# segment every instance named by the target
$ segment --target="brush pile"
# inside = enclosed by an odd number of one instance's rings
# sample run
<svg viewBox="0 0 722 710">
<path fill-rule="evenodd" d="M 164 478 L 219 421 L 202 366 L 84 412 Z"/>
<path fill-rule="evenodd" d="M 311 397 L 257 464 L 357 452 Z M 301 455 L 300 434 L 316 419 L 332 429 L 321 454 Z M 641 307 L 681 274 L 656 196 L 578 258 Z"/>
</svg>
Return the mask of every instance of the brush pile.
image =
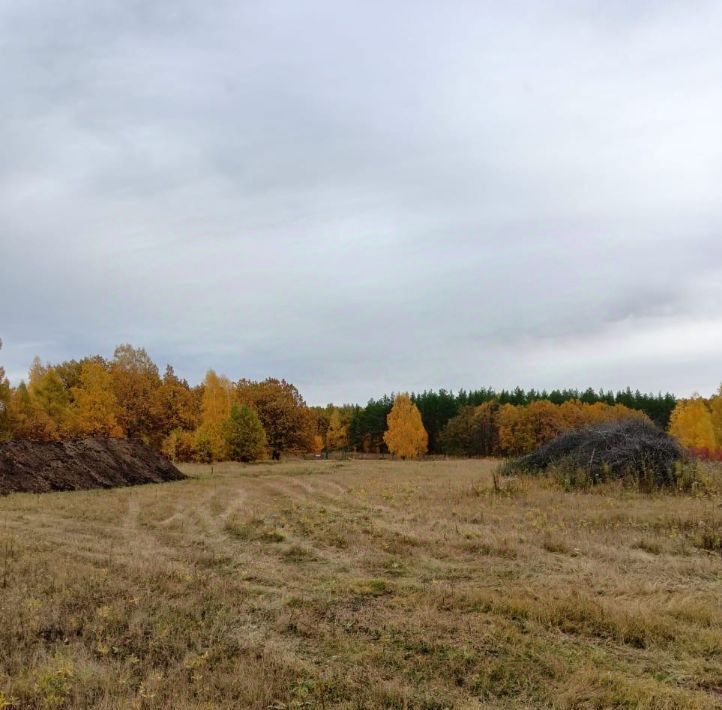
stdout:
<svg viewBox="0 0 722 710">
<path fill-rule="evenodd" d="M 526 472 L 543 472 L 551 470 L 564 473 L 572 483 L 582 481 L 592 484 L 618 479 L 632 479 L 651 488 L 676 486 L 679 466 L 685 460 L 685 452 L 678 442 L 652 423 L 639 418 L 630 418 L 611 422 L 606 422 L 567 432 L 541 446 L 535 451 L 512 462 L 510 468 Z"/>
</svg>

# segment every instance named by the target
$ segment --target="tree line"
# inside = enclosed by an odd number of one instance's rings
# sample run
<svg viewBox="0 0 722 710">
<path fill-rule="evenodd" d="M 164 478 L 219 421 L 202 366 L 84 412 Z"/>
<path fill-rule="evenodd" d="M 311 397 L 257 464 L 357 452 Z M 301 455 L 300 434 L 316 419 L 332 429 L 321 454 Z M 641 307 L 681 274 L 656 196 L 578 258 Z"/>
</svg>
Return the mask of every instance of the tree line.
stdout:
<svg viewBox="0 0 722 710">
<path fill-rule="evenodd" d="M 283 453 L 312 451 L 318 448 L 316 417 L 293 385 L 285 381 L 271 378 L 258 382 L 244 379 L 234 382 L 210 369 L 200 385 L 191 386 L 168 365 L 162 374 L 144 349 L 121 344 L 110 359 L 96 356 L 49 365 L 35 357 L 26 380 L 12 388 L 0 367 L 0 439 L 27 439 L 49 441 L 90 436 L 113 437 L 138 437 L 175 460 L 210 461 L 232 458 L 250 460 Z"/>
<path fill-rule="evenodd" d="M 437 453 L 463 457 L 516 456 L 528 453 L 566 431 L 602 422 L 633 418 L 649 421 L 647 413 L 619 404 L 609 404 L 599 401 L 591 404 L 575 399 L 556 404 L 548 400 L 534 400 L 527 404 L 502 404 L 495 398 L 478 405 L 466 405 L 442 426 L 436 439 Z M 413 396 L 402 394 L 381 401 L 390 406 L 381 438 L 386 451 L 402 458 L 412 458 L 430 452 L 431 437 L 424 423 L 422 412 Z M 354 417 L 361 409 L 344 410 L 349 424 L 344 424 L 339 410 L 331 408 L 326 438 L 327 448 L 353 448 L 352 436 Z M 372 409 L 374 416 L 380 413 L 379 409 Z"/>
<path fill-rule="evenodd" d="M 109 360 L 97 355 L 50 365 L 35 357 L 26 380 L 12 388 L 0 366 L 0 438 L 51 440 L 89 436 L 139 437 L 176 461 L 250 460 L 287 453 L 338 451 L 385 453 L 395 450 L 389 445 L 390 417 L 397 396 L 385 395 L 364 405 L 308 407 L 296 387 L 286 381 L 271 378 L 258 382 L 245 379 L 234 381 L 209 369 L 202 383 L 193 386 L 177 375 L 169 364 L 162 373 L 144 349 L 125 344 L 117 347 Z M 614 393 L 592 390 L 484 390 L 427 391 L 406 396 L 405 415 L 398 420 L 402 431 L 409 416 L 415 419 L 416 442 L 423 453 L 461 455 L 510 455 L 523 452 L 565 428 L 604 417 L 641 413 L 665 428 L 677 401 L 671 394 L 655 395 L 626 390 Z"/>
<path fill-rule="evenodd" d="M 666 429 L 677 400 L 672 394 L 650 394 L 628 389 L 615 392 L 589 389 L 581 391 L 576 389 L 550 390 L 520 389 L 495 391 L 492 387 L 477 390 L 453 392 L 445 390 L 429 391 L 409 395 L 412 401 L 420 411 L 424 427 L 428 436 L 428 451 L 432 454 L 448 453 L 440 437 L 442 431 L 449 421 L 466 409 L 488 403 L 495 403 L 500 406 L 510 405 L 518 407 L 526 407 L 536 402 L 548 402 L 554 405 L 561 405 L 568 402 L 576 402 L 586 405 L 622 406 L 630 410 L 642 412 L 659 426 Z M 340 408 L 329 407 L 321 411 L 320 416 L 329 418 L 331 411 L 337 410 L 348 430 L 348 446 L 351 450 L 373 453 L 385 453 L 389 450 L 384 441 L 387 417 L 394 403 L 394 395 L 385 395 L 377 399 L 371 399 L 365 407 L 347 405 Z"/>
</svg>

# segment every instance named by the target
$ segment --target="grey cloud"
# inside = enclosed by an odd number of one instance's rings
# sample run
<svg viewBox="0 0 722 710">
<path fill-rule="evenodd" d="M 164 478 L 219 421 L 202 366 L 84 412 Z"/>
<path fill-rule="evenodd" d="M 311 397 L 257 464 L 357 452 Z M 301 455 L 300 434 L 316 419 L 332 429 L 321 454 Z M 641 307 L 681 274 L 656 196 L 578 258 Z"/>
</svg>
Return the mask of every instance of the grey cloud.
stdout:
<svg viewBox="0 0 722 710">
<path fill-rule="evenodd" d="M 298 383 L 310 401 L 363 400 L 384 390 L 448 386 L 640 386 L 684 392 L 690 387 L 716 387 L 721 351 L 707 341 L 691 380 L 688 360 L 665 357 L 664 338 L 686 324 L 721 320 L 715 286 L 722 269 L 721 145 L 717 135 L 722 118 L 722 56 L 717 35 L 722 13 L 717 3 L 533 2 L 276 2 L 79 2 L 68 4 L 31 0 L 20 4 L 0 3 L 0 72 L 2 151 L 0 162 L 0 334 L 4 338 L 3 362 L 17 380 L 36 350 L 51 361 L 97 351 L 107 355 L 118 341 L 139 343 L 195 381 L 210 365 L 234 377 L 278 375 Z M 615 357 L 631 324 L 656 345 L 646 365 Z M 594 342 L 614 366 L 593 358 L 585 344 Z"/>
</svg>

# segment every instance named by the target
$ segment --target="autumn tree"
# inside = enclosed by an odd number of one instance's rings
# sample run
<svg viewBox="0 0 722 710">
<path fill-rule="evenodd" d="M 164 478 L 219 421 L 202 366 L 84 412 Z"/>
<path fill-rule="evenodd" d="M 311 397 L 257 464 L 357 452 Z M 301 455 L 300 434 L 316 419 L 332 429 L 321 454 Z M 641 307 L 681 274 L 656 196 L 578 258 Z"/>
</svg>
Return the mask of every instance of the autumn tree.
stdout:
<svg viewBox="0 0 722 710">
<path fill-rule="evenodd" d="M 212 460 L 210 439 L 207 433 L 198 430 L 201 420 L 202 401 L 205 390 L 204 384 L 191 388 L 186 381 L 177 377 L 172 367 L 168 364 L 158 394 L 162 416 L 162 429 L 165 435 L 161 448 L 164 454 L 174 461 Z M 198 448 L 198 440 L 204 442 L 201 455 Z"/>
<path fill-rule="evenodd" d="M 315 420 L 315 432 L 325 443 L 331 416 L 335 408 L 333 404 L 329 404 L 325 407 L 315 406 L 309 408 Z"/>
<path fill-rule="evenodd" d="M 180 429 L 173 429 L 164 440 L 161 447 L 161 452 L 173 461 L 178 462 L 207 461 L 207 458 L 203 459 L 199 454 L 197 446 L 197 432 Z"/>
<path fill-rule="evenodd" d="M 21 381 L 17 387 L 12 392 L 11 397 L 8 403 L 8 417 L 11 424 L 11 429 L 13 437 L 19 439 L 33 439 L 38 437 L 32 436 L 33 431 L 33 427 L 31 423 L 32 417 L 32 402 L 25 382 Z"/>
<path fill-rule="evenodd" d="M 499 415 L 499 433 L 500 451 L 505 455 L 514 456 L 531 452 L 541 444 L 555 437 L 565 428 L 561 416 L 560 408 L 549 401 L 539 400 L 524 406 L 504 405 L 501 409 Z"/>
<path fill-rule="evenodd" d="M 683 446 L 694 449 L 702 449 L 712 451 L 717 448 L 717 444 L 711 412 L 706 402 L 700 397 L 679 401 L 672 413 L 670 421 L 669 433 L 677 438 Z"/>
<path fill-rule="evenodd" d="M 426 453 L 428 445 L 428 436 L 423 424 L 419 410 L 407 394 L 400 394 L 395 398 L 393 406 L 387 418 L 387 430 L 384 435 L 384 441 L 391 453 L 403 459 L 416 457 Z"/>
<path fill-rule="evenodd" d="M 267 444 L 266 434 L 257 413 L 250 406 L 233 404 L 230 415 L 223 426 L 223 432 L 228 458 L 233 461 L 250 462 L 263 458 L 266 452 Z"/>
<path fill-rule="evenodd" d="M 158 393 L 161 386 L 161 381 L 158 369 L 144 349 L 125 344 L 117 347 L 110 365 L 114 393 L 119 404 L 118 421 L 128 437 L 142 437 L 148 442 L 159 446 L 162 435 L 162 415 Z"/>
<path fill-rule="evenodd" d="M 11 432 L 10 406 L 11 396 L 11 390 L 8 380 L 0 372 L 0 441 L 10 438 Z"/>
<path fill-rule="evenodd" d="M 579 400 L 567 400 L 558 405 L 559 418 L 562 428 L 567 429 L 577 429 L 591 423 L 595 418 L 597 410 L 601 411 L 609 405 L 598 403 L 591 405 L 584 403 Z M 593 410 L 591 408 L 598 408 Z"/>
<path fill-rule="evenodd" d="M 160 426 L 164 436 L 177 429 L 184 430 L 192 430 L 198 426 L 200 418 L 200 406 L 192 390 L 186 381 L 177 377 L 172 367 L 167 365 L 161 384 L 156 394 L 157 398 L 157 404 L 160 414 Z"/>
<path fill-rule="evenodd" d="M 41 363 L 40 359 L 36 357 L 31 366 L 29 376 L 28 392 L 34 405 L 34 416 L 39 420 L 43 420 L 42 428 L 46 431 L 45 438 L 52 439 L 60 439 L 65 433 L 70 402 L 70 395 L 58 373 L 53 367 Z M 41 409 L 45 416 L 38 416 L 37 408 Z"/>
<path fill-rule="evenodd" d="M 439 450 L 446 454 L 454 456 L 472 456 L 471 452 L 473 447 L 473 435 L 475 423 L 475 408 L 472 406 L 466 406 L 461 409 L 458 414 L 450 419 L 444 426 L 440 432 L 438 438 Z"/>
<path fill-rule="evenodd" d="M 226 445 L 223 427 L 231 412 L 232 398 L 232 383 L 224 376 L 219 376 L 214 370 L 209 370 L 205 376 L 201 406 L 201 419 L 200 424 L 196 431 L 196 445 L 202 458 L 208 461 L 224 460 L 226 454 Z"/>
<path fill-rule="evenodd" d="M 260 382 L 241 380 L 236 384 L 236 395 L 238 402 L 252 406 L 257 412 L 267 436 L 269 446 L 276 455 L 286 451 L 303 452 L 315 450 L 316 444 L 315 440 L 316 428 L 314 415 L 309 409 L 295 386 L 283 380 L 270 378 Z"/>
<path fill-rule="evenodd" d="M 108 370 L 109 366 L 108 362 L 102 356 L 96 355 L 82 358 L 78 360 L 69 360 L 53 365 L 54 369 L 62 381 L 66 390 L 72 394 L 72 390 L 80 385 L 80 379 L 83 366 L 89 363 L 94 363 Z"/>
<path fill-rule="evenodd" d="M 622 404 L 617 404 L 611 405 L 600 402 L 597 402 L 590 405 L 585 403 L 582 408 L 585 425 L 601 422 L 616 421 L 623 419 L 634 418 L 638 418 L 647 421 L 652 421 L 643 410 L 632 409 Z"/>
<path fill-rule="evenodd" d="M 722 447 L 722 386 L 720 386 L 716 395 L 709 399 L 709 406 L 715 437 L 716 445 L 718 449 Z"/>
<path fill-rule="evenodd" d="M 498 413 L 500 408 L 496 400 L 491 400 L 475 407 L 471 406 L 463 407 L 459 414 L 449 420 L 440 433 L 438 439 L 440 450 L 447 454 L 459 456 L 491 456 L 498 453 Z"/>
<path fill-rule="evenodd" d="M 4 368 L 0 364 L 0 441 L 10 438 L 11 431 L 10 408 L 11 394 L 10 384 L 6 376 Z M 0 351 L 2 348 L 2 340 L 0 340 Z"/>
<path fill-rule="evenodd" d="M 113 378 L 111 374 L 102 364 L 90 360 L 82 365 L 77 386 L 72 389 L 73 402 L 70 407 L 69 430 L 74 436 L 122 437 L 124 433 L 118 421 L 119 405 L 113 389 Z"/>
<path fill-rule="evenodd" d="M 348 428 L 341 420 L 341 416 L 338 410 L 334 409 L 330 416 L 328 428 L 326 432 L 325 443 L 326 449 L 330 451 L 338 451 L 348 448 Z"/>
<path fill-rule="evenodd" d="M 12 437 L 16 439 L 26 439 L 44 441 L 56 440 L 59 436 L 57 426 L 40 404 L 32 397 L 25 383 L 21 382 L 12 393 L 9 410 L 12 430 Z"/>
<path fill-rule="evenodd" d="M 44 365 L 40 357 L 36 355 L 33 359 L 28 372 L 28 390 L 32 393 L 33 390 L 49 370 L 51 366 L 47 365 Z"/>
<path fill-rule="evenodd" d="M 472 433 L 472 445 L 471 454 L 475 456 L 493 456 L 498 454 L 499 446 L 498 418 L 500 407 L 499 403 L 495 400 L 491 400 L 477 406 L 474 412 L 474 419 Z"/>
</svg>

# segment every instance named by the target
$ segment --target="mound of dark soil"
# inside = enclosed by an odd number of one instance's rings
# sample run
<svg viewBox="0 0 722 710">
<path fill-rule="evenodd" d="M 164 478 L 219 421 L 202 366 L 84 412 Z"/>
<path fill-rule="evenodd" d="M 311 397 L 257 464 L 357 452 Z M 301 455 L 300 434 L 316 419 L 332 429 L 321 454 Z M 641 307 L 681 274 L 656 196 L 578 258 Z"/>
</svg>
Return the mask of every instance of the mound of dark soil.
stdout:
<svg viewBox="0 0 722 710">
<path fill-rule="evenodd" d="M 652 423 L 638 418 L 630 418 L 595 425 L 566 432 L 540 447 L 535 451 L 514 461 L 511 466 L 525 471 L 538 472 L 554 468 L 576 473 L 582 472 L 589 483 L 598 483 L 613 479 L 633 478 L 656 487 L 675 485 L 677 463 L 685 459 L 685 452 L 678 442 Z"/>
<path fill-rule="evenodd" d="M 0 495 L 16 492 L 40 492 L 100 488 L 162 482 L 183 479 L 183 475 L 171 462 L 139 440 L 88 438 L 86 439 L 55 442 L 16 441 L 0 443 Z"/>
</svg>

